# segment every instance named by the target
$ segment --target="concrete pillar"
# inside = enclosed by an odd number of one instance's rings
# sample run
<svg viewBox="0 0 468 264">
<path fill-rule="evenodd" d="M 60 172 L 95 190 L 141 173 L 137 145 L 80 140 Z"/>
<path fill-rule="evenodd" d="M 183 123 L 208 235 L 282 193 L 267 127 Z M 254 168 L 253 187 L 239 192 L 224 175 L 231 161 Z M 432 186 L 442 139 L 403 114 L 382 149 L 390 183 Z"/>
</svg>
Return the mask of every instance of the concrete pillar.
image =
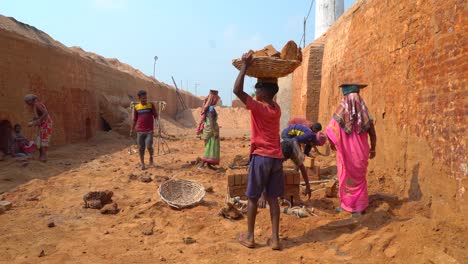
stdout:
<svg viewBox="0 0 468 264">
<path fill-rule="evenodd" d="M 344 0 L 316 0 L 315 26 L 315 39 L 319 38 L 323 34 L 327 31 L 330 26 L 343 14 L 344 10 Z"/>
</svg>

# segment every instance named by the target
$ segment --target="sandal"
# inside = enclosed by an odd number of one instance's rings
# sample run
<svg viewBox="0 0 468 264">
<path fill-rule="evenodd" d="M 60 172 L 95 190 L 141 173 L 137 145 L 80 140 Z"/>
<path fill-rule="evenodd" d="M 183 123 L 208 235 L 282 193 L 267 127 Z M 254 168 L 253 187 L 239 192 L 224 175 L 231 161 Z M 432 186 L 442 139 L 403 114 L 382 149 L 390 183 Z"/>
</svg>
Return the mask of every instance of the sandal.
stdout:
<svg viewBox="0 0 468 264">
<path fill-rule="evenodd" d="M 246 235 L 242 233 L 238 235 L 238 239 L 237 239 L 239 243 L 240 244 L 248 248 L 255 248 L 255 242 L 251 242 L 246 240 L 245 236 Z"/>
</svg>

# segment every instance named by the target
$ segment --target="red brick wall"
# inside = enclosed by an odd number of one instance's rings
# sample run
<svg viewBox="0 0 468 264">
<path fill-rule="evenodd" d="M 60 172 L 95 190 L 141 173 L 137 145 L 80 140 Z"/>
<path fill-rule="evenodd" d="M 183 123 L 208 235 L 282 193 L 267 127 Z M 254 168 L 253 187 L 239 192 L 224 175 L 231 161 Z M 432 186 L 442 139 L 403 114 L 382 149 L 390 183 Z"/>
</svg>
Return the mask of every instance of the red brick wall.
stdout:
<svg viewBox="0 0 468 264">
<path fill-rule="evenodd" d="M 300 67 L 295 70 L 293 74 L 292 88 L 293 97 L 292 95 L 291 117 L 302 117 L 314 122 L 318 120 L 321 82 L 321 74 L 323 51 L 323 44 L 319 43 L 312 43 L 303 50 L 303 61 Z"/>
<path fill-rule="evenodd" d="M 330 29 L 327 33 L 323 60 L 319 118 L 323 123 L 327 124 L 342 97 L 338 85 L 343 82 L 353 82 L 366 83 L 370 85 L 361 92 L 375 120 L 378 137 L 376 160 L 370 163 L 370 182 L 376 180 L 371 177 L 382 177 L 383 181 L 394 186 L 396 194 L 412 199 L 421 198 L 432 211 L 434 217 L 445 217 L 447 211 L 467 213 L 468 198 L 464 191 L 468 188 L 467 173 L 467 100 L 468 96 L 467 83 L 468 62 L 467 57 L 468 38 L 465 17 L 466 3 L 461 0 L 453 0 L 401 1 L 397 0 L 377 1 L 368 1 L 358 0 Z M 421 195 L 415 195 L 419 188 Z"/>
</svg>

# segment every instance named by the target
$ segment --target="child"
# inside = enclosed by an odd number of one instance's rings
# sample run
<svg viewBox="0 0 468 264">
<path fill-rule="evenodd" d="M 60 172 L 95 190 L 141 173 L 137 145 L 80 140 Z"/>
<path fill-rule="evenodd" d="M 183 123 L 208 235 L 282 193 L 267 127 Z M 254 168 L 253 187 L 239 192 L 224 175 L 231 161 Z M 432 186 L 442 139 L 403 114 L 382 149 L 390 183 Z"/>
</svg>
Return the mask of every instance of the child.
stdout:
<svg viewBox="0 0 468 264">
<path fill-rule="evenodd" d="M 21 127 L 19 124 L 15 124 L 14 128 L 13 143 L 11 152 L 13 157 L 26 157 L 32 154 L 36 148 L 36 146 L 33 141 L 30 141 L 25 138 L 21 133 Z"/>
<path fill-rule="evenodd" d="M 154 166 L 153 154 L 154 156 L 153 141 L 154 121 L 158 116 L 155 107 L 152 103 L 147 101 L 147 92 L 141 89 L 138 93 L 138 97 L 140 102 L 134 106 L 133 111 L 133 121 L 132 126 L 130 132 L 130 136 L 133 136 L 133 132 L 136 126 L 137 138 L 137 144 L 138 142 L 140 161 L 142 170 L 146 170 L 144 159 L 145 147 L 147 148 L 150 155 L 149 162 L 149 166 Z"/>
<path fill-rule="evenodd" d="M 281 111 L 279 106 L 273 99 L 278 90 L 277 79 L 259 79 L 255 87 L 255 100 L 243 91 L 243 87 L 246 71 L 253 61 L 252 52 L 242 55 L 242 66 L 234 86 L 234 92 L 238 98 L 242 101 L 251 112 L 251 142 L 249 174 L 246 195 L 248 198 L 248 230 L 246 234 L 240 234 L 238 240 L 240 244 L 249 248 L 255 248 L 254 231 L 258 202 L 264 190 L 270 207 L 270 212 L 272 224 L 272 236 L 267 240 L 267 244 L 275 250 L 281 250 L 279 235 L 279 230 L 280 212 L 278 198 L 284 195 L 283 155 L 281 151 L 279 134 L 280 130 L 280 122 Z"/>
</svg>

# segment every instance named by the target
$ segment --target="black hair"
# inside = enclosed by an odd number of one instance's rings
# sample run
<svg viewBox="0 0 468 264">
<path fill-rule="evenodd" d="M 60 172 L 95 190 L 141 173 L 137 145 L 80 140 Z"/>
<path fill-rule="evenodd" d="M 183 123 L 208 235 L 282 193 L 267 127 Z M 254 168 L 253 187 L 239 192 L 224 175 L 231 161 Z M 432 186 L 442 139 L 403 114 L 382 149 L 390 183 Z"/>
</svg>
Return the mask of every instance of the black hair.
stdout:
<svg viewBox="0 0 468 264">
<path fill-rule="evenodd" d="M 279 90 L 279 88 L 278 84 L 272 83 L 260 83 L 258 81 L 255 85 L 255 88 L 258 89 L 264 89 L 269 95 L 272 99 L 276 95 Z"/>
<path fill-rule="evenodd" d="M 310 127 L 312 130 L 321 131 L 322 129 L 322 125 L 319 123 L 315 123 Z"/>
<path fill-rule="evenodd" d="M 144 90 L 140 90 L 137 95 L 138 95 L 139 98 L 143 97 L 141 96 L 146 96 L 147 94 L 148 93 Z"/>
</svg>

